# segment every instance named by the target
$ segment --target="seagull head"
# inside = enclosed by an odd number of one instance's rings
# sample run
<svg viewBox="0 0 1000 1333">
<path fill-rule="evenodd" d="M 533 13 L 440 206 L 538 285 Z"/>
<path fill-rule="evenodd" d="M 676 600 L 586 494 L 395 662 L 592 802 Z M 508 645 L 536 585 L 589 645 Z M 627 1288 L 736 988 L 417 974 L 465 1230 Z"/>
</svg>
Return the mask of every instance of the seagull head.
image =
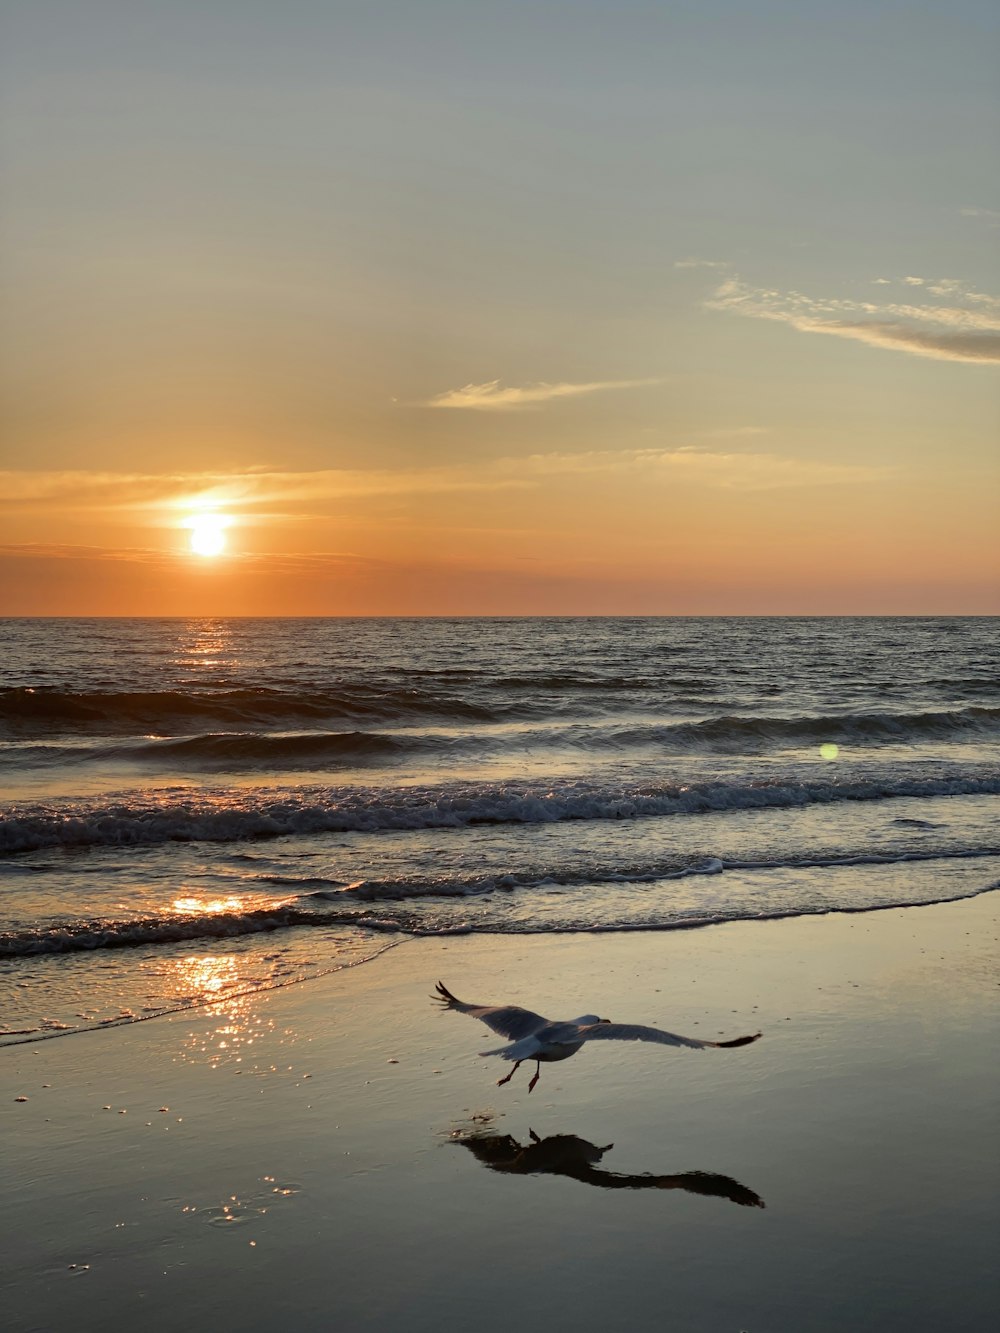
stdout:
<svg viewBox="0 0 1000 1333">
<path fill-rule="evenodd" d="M 596 1024 L 607 1024 L 611 1020 L 595 1015 L 587 1014 L 572 1021 L 579 1026 L 592 1026 Z"/>
</svg>

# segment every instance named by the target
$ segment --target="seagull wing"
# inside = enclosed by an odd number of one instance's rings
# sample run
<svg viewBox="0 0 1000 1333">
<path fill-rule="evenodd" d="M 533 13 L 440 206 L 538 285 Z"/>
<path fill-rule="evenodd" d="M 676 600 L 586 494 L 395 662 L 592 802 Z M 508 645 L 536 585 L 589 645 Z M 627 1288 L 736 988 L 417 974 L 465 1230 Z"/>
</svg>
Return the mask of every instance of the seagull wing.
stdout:
<svg viewBox="0 0 1000 1333">
<path fill-rule="evenodd" d="M 580 1041 L 602 1040 L 641 1041 L 673 1046 L 700 1049 L 716 1047 L 735 1047 L 749 1044 L 758 1039 L 761 1033 L 724 1042 L 716 1042 L 690 1038 L 652 1027 L 614 1023 L 599 1023 L 580 1028 L 578 1036 Z"/>
<path fill-rule="evenodd" d="M 515 1006 L 487 1006 L 464 1003 L 452 995 L 442 983 L 438 981 L 434 998 L 446 1009 L 467 1014 L 482 1021 L 490 1029 L 511 1041 L 516 1042 L 533 1035 L 549 1024 L 550 1020 L 531 1011 Z"/>
</svg>

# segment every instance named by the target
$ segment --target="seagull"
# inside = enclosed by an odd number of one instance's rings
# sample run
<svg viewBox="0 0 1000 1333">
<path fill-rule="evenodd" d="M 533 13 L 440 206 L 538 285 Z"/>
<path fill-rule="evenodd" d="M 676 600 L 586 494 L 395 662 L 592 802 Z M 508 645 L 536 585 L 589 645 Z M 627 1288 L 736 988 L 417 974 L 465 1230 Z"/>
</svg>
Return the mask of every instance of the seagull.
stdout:
<svg viewBox="0 0 1000 1333">
<path fill-rule="evenodd" d="M 617 1023 L 589 1014 L 570 1021 L 554 1021 L 518 1006 L 488 1006 L 465 1003 L 459 1000 L 439 981 L 432 999 L 442 1004 L 443 1009 L 468 1014 L 480 1020 L 493 1031 L 508 1039 L 510 1044 L 479 1053 L 483 1057 L 495 1055 L 514 1063 L 514 1069 L 497 1083 L 498 1088 L 509 1082 L 523 1061 L 536 1061 L 536 1070 L 528 1085 L 529 1095 L 540 1079 L 540 1062 L 560 1061 L 575 1055 L 588 1040 L 641 1041 L 695 1049 L 741 1047 L 756 1041 L 761 1033 L 720 1042 L 690 1038 L 652 1027 Z"/>
</svg>

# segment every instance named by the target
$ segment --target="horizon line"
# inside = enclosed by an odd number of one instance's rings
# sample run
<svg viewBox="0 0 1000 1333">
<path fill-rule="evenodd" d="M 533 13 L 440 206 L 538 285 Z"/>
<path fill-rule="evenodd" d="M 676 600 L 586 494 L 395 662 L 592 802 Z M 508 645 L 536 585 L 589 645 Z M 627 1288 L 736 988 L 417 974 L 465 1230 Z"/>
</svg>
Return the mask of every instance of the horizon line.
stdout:
<svg viewBox="0 0 1000 1333">
<path fill-rule="evenodd" d="M 834 620 L 839 619 L 1000 619 L 1000 611 L 992 612 L 754 612 L 570 613 L 513 612 L 509 613 L 348 613 L 251 615 L 247 614 L 205 613 L 150 615 L 100 613 L 86 614 L 7 614 L 0 611 L 0 621 L 71 620 L 123 620 L 146 621 L 223 620 L 261 621 L 280 620 L 296 621 L 311 620 L 585 620 L 752 619 L 772 620 L 795 619 Z"/>
</svg>

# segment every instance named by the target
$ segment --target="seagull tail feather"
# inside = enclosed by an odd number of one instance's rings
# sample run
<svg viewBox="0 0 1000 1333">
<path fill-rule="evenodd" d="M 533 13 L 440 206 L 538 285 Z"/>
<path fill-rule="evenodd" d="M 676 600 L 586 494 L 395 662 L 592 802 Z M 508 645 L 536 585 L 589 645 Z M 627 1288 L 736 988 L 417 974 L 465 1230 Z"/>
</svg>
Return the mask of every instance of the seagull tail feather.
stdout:
<svg viewBox="0 0 1000 1333">
<path fill-rule="evenodd" d="M 519 1043 L 511 1043 L 511 1044 L 485 1051 L 477 1052 L 480 1058 L 495 1056 L 511 1061 L 521 1058 L 530 1058 L 528 1057 L 519 1057 L 512 1052 Z"/>
</svg>

